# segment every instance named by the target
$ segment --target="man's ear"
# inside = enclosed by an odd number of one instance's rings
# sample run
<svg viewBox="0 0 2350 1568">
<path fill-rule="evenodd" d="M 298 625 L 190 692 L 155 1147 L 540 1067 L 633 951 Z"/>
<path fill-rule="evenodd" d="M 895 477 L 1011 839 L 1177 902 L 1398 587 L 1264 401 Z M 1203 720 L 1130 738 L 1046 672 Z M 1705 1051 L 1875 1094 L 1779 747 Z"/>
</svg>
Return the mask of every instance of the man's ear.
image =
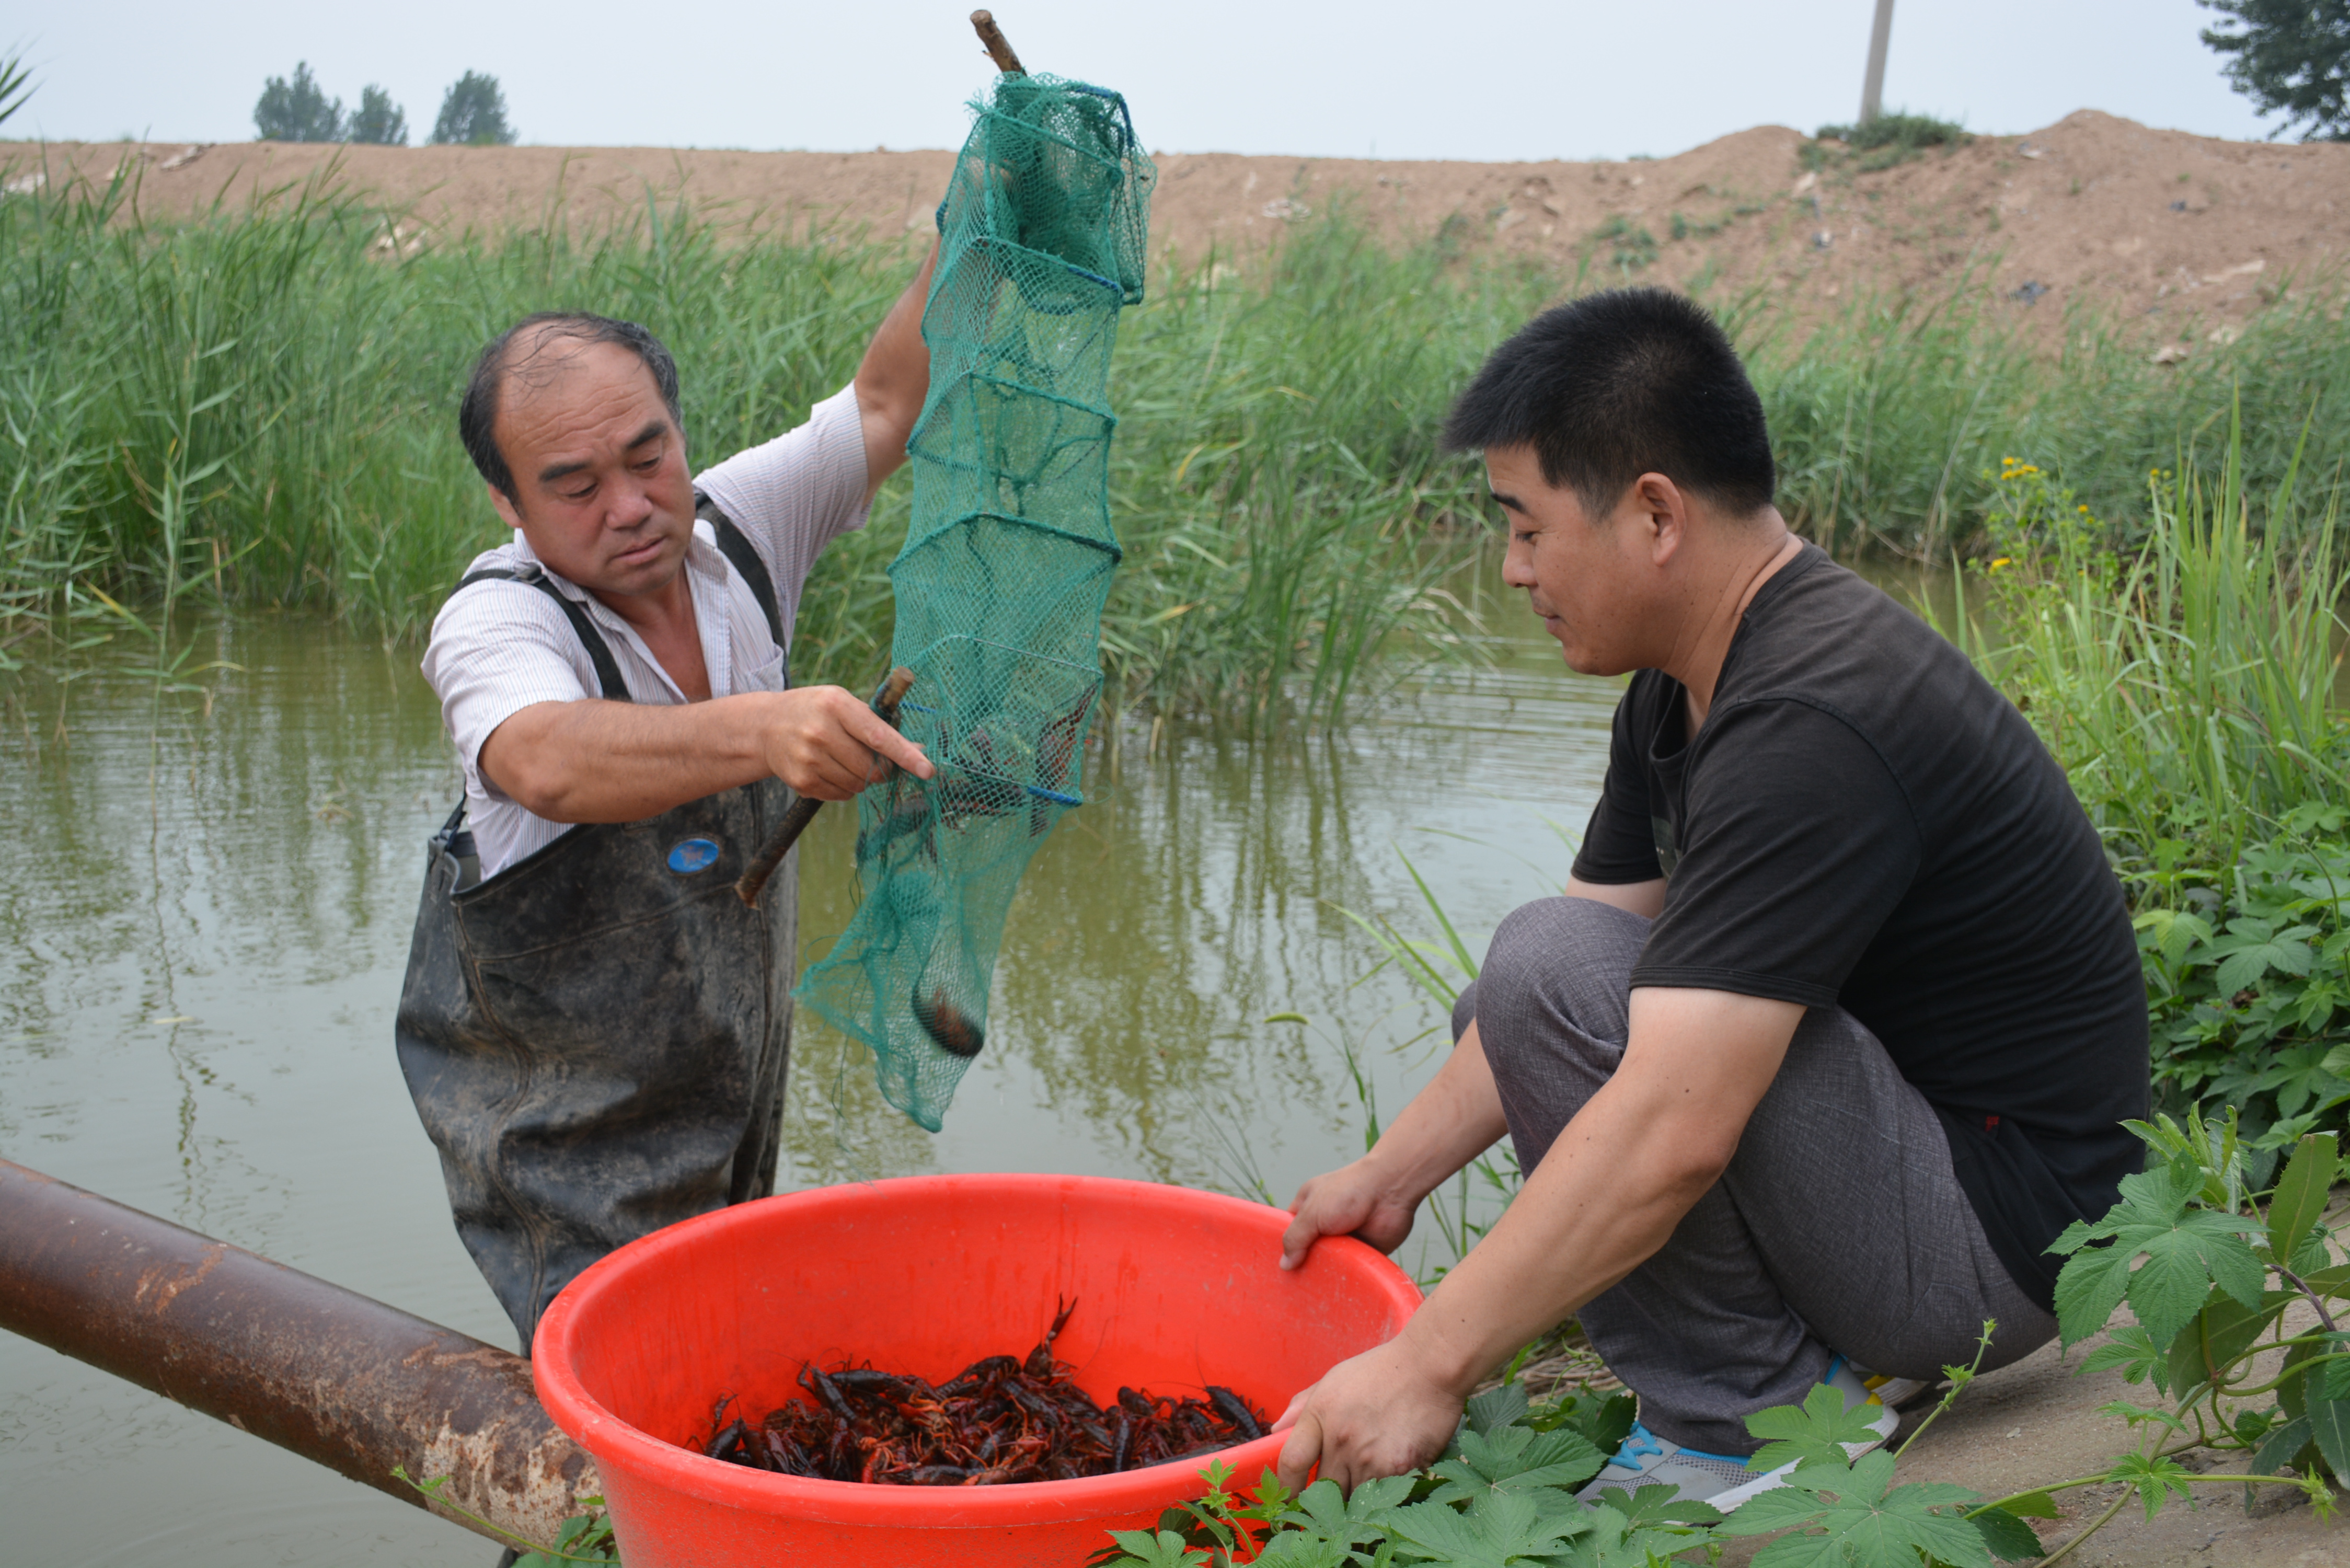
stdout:
<svg viewBox="0 0 2350 1568">
<path fill-rule="evenodd" d="M 1690 498 L 1667 476 L 1654 472 L 1642 474 L 1634 483 L 1628 500 L 1637 510 L 1647 531 L 1653 563 L 1662 566 L 1687 543 L 1690 520 Z"/>
<path fill-rule="evenodd" d="M 486 488 L 494 507 L 503 521 L 510 526 L 518 530 L 523 527 L 523 522 L 513 501 L 504 491 L 494 485 L 487 485 Z"/>
</svg>

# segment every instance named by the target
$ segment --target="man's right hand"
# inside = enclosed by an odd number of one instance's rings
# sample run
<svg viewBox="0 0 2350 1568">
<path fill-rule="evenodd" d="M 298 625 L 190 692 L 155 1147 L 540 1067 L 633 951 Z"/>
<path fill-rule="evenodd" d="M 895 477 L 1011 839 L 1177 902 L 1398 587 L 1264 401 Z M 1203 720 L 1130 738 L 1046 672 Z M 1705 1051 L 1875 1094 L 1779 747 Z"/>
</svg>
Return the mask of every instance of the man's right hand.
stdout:
<svg viewBox="0 0 2350 1568">
<path fill-rule="evenodd" d="M 776 696 L 777 716 L 764 727 L 765 757 L 771 772 L 801 795 L 828 801 L 845 801 L 884 775 L 891 763 L 926 780 L 936 772 L 920 747 L 884 722 L 868 702 L 837 685 L 796 688 Z"/>
<path fill-rule="evenodd" d="M 1409 1236 L 1419 1196 L 1402 1191 L 1372 1166 L 1373 1156 L 1367 1155 L 1344 1167 L 1305 1182 L 1288 1208 L 1295 1217 L 1284 1234 L 1281 1267 L 1288 1271 L 1301 1265 L 1314 1242 L 1324 1235 L 1353 1235 L 1383 1253 L 1390 1253 Z"/>
</svg>

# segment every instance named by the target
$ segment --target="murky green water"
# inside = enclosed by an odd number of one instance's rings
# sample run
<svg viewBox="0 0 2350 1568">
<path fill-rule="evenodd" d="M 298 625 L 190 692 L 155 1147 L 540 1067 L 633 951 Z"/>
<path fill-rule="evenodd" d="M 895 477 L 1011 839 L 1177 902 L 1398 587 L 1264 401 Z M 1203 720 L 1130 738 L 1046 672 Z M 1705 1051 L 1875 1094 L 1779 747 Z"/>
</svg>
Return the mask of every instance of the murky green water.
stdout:
<svg viewBox="0 0 2350 1568">
<path fill-rule="evenodd" d="M 0 1154 L 501 1345 L 511 1333 L 451 1231 L 433 1152 L 417 1127 L 390 1050 L 391 1017 L 418 889 L 421 840 L 454 795 L 457 774 L 413 657 L 312 622 L 256 618 L 200 637 L 198 661 L 226 659 L 209 702 L 101 666 L 72 680 L 0 679 Z M 935 1138 L 880 1104 L 863 1053 L 819 1026 L 805 1027 L 795 1058 L 785 1186 L 932 1170 L 1035 1169 L 1139 1177 L 1277 1193 L 1360 1149 L 1363 1114 L 1336 1042 L 1352 1041 L 1389 1114 L 1430 1071 L 1431 1006 L 1391 971 L 1360 984 L 1376 954 L 1336 906 L 1382 912 L 1432 935 L 1397 846 L 1411 857 L 1475 946 L 1513 906 L 1557 888 L 1569 856 L 1549 822 L 1579 831 L 1599 782 L 1615 685 L 1571 677 L 1523 619 L 1497 670 L 1397 695 L 1325 740 L 1253 745 L 1202 728 L 1131 726 L 1087 761 L 1091 803 L 1055 830 L 1026 876 L 998 973 L 989 1044 Z M 494 1551 L 443 1523 L 27 1342 L 0 1334 L 0 1559 L 8 1565 L 487 1563 Z M 812 955 L 849 919 L 850 814 L 823 816 L 804 852 L 802 924 Z M 1315 1028 L 1262 1022 L 1288 1009 L 1312 1015 Z"/>
</svg>

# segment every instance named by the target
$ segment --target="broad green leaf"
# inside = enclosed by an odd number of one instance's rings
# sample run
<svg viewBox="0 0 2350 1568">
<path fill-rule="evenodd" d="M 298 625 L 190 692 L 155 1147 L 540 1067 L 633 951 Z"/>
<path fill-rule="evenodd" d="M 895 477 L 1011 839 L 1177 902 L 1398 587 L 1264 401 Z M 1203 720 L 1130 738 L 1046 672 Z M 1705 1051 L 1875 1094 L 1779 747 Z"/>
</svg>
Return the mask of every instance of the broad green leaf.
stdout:
<svg viewBox="0 0 2350 1568">
<path fill-rule="evenodd" d="M 1611 1490 L 1587 1508 L 1592 1527 L 1577 1537 L 1565 1553 L 1545 1559 L 1555 1568 L 1655 1568 L 1702 1541 L 1701 1530 L 1669 1524 L 1640 1524 L 1628 1518 L 1607 1499 L 1623 1499 L 1621 1490 Z M 1641 1491 L 1675 1492 L 1678 1488 L 1653 1485 Z"/>
<path fill-rule="evenodd" d="M 1841 1472 L 1833 1465 L 1809 1465 L 1795 1473 L 1787 1488 L 1757 1495 L 1734 1511 L 1717 1532 L 1725 1534 L 1756 1534 L 1794 1525 L 1800 1528 L 1764 1547 L 1753 1559 L 1753 1568 L 1845 1568 L 1909 1563 L 1922 1556 L 1956 1568 L 1991 1568 L 1992 1556 L 1981 1531 L 1956 1510 L 1978 1495 L 1965 1488 L 1944 1485 L 1908 1485 L 1890 1489 L 1894 1457 L 1879 1449 Z M 1767 1509 L 1761 1506 L 1791 1491 L 1806 1494 L 1814 1511 L 1807 1520 L 1793 1499 Z"/>
<path fill-rule="evenodd" d="M 2328 1398 L 2311 1401 L 2305 1420 L 2309 1423 L 2315 1443 L 2327 1466 L 2337 1479 L 2350 1475 L 2350 1399 Z"/>
<path fill-rule="evenodd" d="M 1516 1559 L 1547 1555 L 1589 1527 L 1588 1517 L 1543 1516 L 1531 1496 L 1503 1491 L 1482 1498 L 1464 1514 L 1445 1502 L 1429 1501 L 1396 1510 L 1386 1516 L 1390 1532 L 1457 1568 L 1506 1568 Z"/>
<path fill-rule="evenodd" d="M 1414 1487 L 1414 1477 L 1405 1476 L 1377 1479 L 1358 1484 L 1351 1494 L 1342 1494 L 1334 1480 L 1319 1480 L 1299 1495 L 1294 1506 L 1281 1516 L 1281 1522 L 1323 1538 L 1350 1544 L 1371 1540 L 1384 1532 L 1378 1517 L 1406 1501 Z"/>
<path fill-rule="evenodd" d="M 1667 1522 L 1707 1525 L 1718 1523 L 1725 1517 L 1710 1504 L 1694 1498 L 1680 1498 L 1679 1487 L 1664 1483 L 1648 1483 L 1627 1495 L 1622 1488 L 1602 1489 L 1597 1501 L 1622 1515 L 1627 1528 L 1636 1529 Z"/>
<path fill-rule="evenodd" d="M 2121 1368 L 2127 1382 L 2135 1384 L 2155 1377 L 2158 1387 L 2166 1373 L 2166 1359 L 2142 1326 L 2132 1324 L 2116 1328 L 2107 1343 L 2093 1350 L 2074 1375 L 2087 1376 L 2111 1368 Z"/>
<path fill-rule="evenodd" d="M 1543 1434 L 1513 1425 L 1497 1428 L 1486 1434 L 1465 1430 L 1457 1437 L 1455 1454 L 1433 1467 L 1432 1473 L 1446 1483 L 1433 1494 L 1436 1501 L 1446 1502 L 1470 1501 L 1485 1493 L 1578 1486 L 1600 1471 L 1607 1459 L 1577 1432 L 1564 1428 Z"/>
<path fill-rule="evenodd" d="M 1354 1555 L 1347 1546 L 1296 1532 L 1282 1532 L 1273 1536 L 1261 1552 L 1251 1561 L 1261 1568 L 1346 1568 Z"/>
<path fill-rule="evenodd" d="M 1537 1430 L 1551 1430 L 1565 1427 L 1579 1431 L 1603 1453 L 1614 1453 L 1627 1436 L 1636 1418 L 1637 1400 L 1627 1393 L 1620 1392 L 1605 1397 L 1588 1394 L 1563 1396 L 1555 1404 L 1529 1415 L 1523 1422 Z"/>
<path fill-rule="evenodd" d="M 2168 1365 L 2168 1387 L 2183 1398 L 2194 1386 L 2210 1381 L 2216 1369 L 2223 1375 L 2276 1319 L 2293 1296 L 2282 1292 L 2265 1293 L 2258 1308 L 2248 1308 L 2215 1288 L 2210 1292 L 2201 1311 L 2181 1330 L 2172 1345 Z M 2092 1354 L 2091 1363 L 2110 1345 Z"/>
<path fill-rule="evenodd" d="M 1752 1436 L 1765 1439 L 1765 1446 L 1747 1460 L 1749 1469 L 1765 1473 L 1791 1461 L 1843 1460 L 1846 1452 L 1842 1444 L 1874 1440 L 1876 1435 L 1865 1407 L 1846 1409 L 1843 1391 L 1826 1385 L 1814 1386 L 1802 1406 L 1776 1406 L 1749 1416 L 1744 1422 Z"/>
<path fill-rule="evenodd" d="M 2190 1499 L 2191 1473 L 2168 1456 L 2137 1453 L 2123 1457 L 2107 1473 L 2107 1479 L 2133 1487 L 2139 1492 L 2148 1521 L 2152 1520 L 2173 1494 L 2182 1500 Z"/>
<path fill-rule="evenodd" d="M 1206 1562 L 1208 1552 L 1187 1546 L 1181 1536 L 1172 1532 L 1112 1531 L 1111 1536 L 1128 1555 L 1112 1561 L 1111 1568 L 1187 1568 Z"/>
<path fill-rule="evenodd" d="M 2248 1308 L 2260 1305 L 2264 1271 L 2241 1233 L 2248 1224 L 2238 1218 L 2203 1210 L 2183 1213 L 2169 1230 L 2137 1240 L 2146 1261 L 2132 1273 L 2126 1296 L 2132 1310 L 2156 1344 L 2167 1344 L 2198 1311 L 2212 1283 Z M 2126 1236 L 2116 1241 L 2116 1250 L 2132 1239 Z"/>
<path fill-rule="evenodd" d="M 1471 1431 L 1483 1435 L 1513 1422 L 1528 1412 L 1529 1402 L 1523 1385 L 1513 1382 L 1473 1396 L 1466 1404 L 1465 1416 Z"/>
<path fill-rule="evenodd" d="M 2067 1346 L 2104 1327 L 2125 1296 L 2157 1345 L 2167 1345 L 2199 1307 L 2212 1283 L 2248 1307 L 2259 1304 L 2263 1271 L 2241 1233 L 2259 1228 L 2252 1220 L 2208 1210 L 2189 1210 L 2188 1204 L 2203 1188 L 2203 1176 L 2183 1158 L 2158 1170 L 2135 1174 L 2121 1180 L 2122 1201 L 2094 1225 L 2070 1227 L 2053 1250 L 2076 1249 L 2060 1274 L 2055 1295 L 2062 1335 Z M 2096 1248 L 2084 1243 L 2107 1238 L 2110 1244 Z"/>
<path fill-rule="evenodd" d="M 2303 1416 L 2285 1422 L 2271 1430 L 2262 1442 L 2251 1461 L 2251 1471 L 2257 1474 L 2274 1474 L 2293 1462 L 2313 1441 L 2314 1428 L 2309 1417 Z"/>
<path fill-rule="evenodd" d="M 2302 1137 L 2275 1188 L 2268 1210 L 2268 1255 L 2271 1261 L 2289 1262 L 2309 1232 L 2322 1221 L 2329 1199 L 2331 1182 L 2340 1164 L 2337 1140 L 2332 1133 L 2312 1133 Z"/>
<path fill-rule="evenodd" d="M 1988 1508 L 1967 1516 L 1969 1521 L 1977 1530 L 1990 1553 L 2002 1562 L 2014 1563 L 2043 1556 L 2047 1553 L 2038 1536 L 2024 1519 L 2002 1508 Z"/>
<path fill-rule="evenodd" d="M 2064 1517 L 2049 1491 L 2040 1490 L 2014 1497 L 1998 1505 L 2001 1509 L 2022 1518 L 2058 1521 Z"/>
<path fill-rule="evenodd" d="M 2330 1347 L 2303 1342 L 2286 1350 L 2280 1367 L 2277 1393 L 2278 1402 L 2289 1417 L 2301 1417 L 2306 1415 L 2308 1399 L 2306 1363 Z"/>
</svg>

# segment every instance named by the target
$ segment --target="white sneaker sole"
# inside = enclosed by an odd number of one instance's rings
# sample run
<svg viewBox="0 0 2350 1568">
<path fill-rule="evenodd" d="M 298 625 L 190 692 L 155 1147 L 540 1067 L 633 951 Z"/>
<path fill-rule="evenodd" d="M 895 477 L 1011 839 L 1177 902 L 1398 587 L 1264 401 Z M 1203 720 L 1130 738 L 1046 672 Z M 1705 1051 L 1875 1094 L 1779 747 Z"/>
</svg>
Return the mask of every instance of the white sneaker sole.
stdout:
<svg viewBox="0 0 2350 1568">
<path fill-rule="evenodd" d="M 1797 1467 L 1798 1461 L 1792 1461 L 1728 1490 L 1703 1500 L 1717 1510 L 1727 1514 L 1752 1497 L 1767 1490 L 1778 1490 Z M 1877 1440 L 1844 1444 L 1848 1461 L 1854 1461 L 1882 1446 L 1885 1438 L 1881 1436 Z"/>
</svg>

